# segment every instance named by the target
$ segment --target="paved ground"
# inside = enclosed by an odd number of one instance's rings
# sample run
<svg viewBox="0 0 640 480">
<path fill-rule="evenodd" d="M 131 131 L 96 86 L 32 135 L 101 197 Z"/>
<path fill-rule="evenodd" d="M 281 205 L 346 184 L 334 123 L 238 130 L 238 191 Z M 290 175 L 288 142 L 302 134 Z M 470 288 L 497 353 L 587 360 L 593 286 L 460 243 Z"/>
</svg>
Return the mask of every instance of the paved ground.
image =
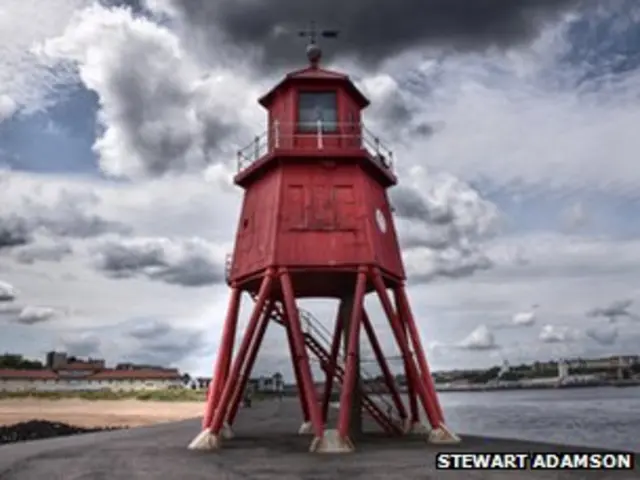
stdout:
<svg viewBox="0 0 640 480">
<path fill-rule="evenodd" d="M 571 472 L 535 471 L 525 472 L 467 471 L 457 472 L 435 471 L 434 453 L 438 451 L 551 451 L 565 448 L 524 442 L 465 437 L 461 446 L 434 447 L 417 438 L 387 439 L 373 433 L 356 442 L 357 452 L 347 455 L 320 455 L 307 453 L 311 438 L 294 435 L 300 423 L 297 401 L 285 398 L 282 403 L 276 401 L 259 403 L 240 413 L 235 429 L 237 437 L 227 441 L 219 452 L 196 452 L 187 450 L 186 446 L 199 430 L 199 420 L 191 420 L 120 431 L 95 433 L 0 446 L 0 480 L 99 480 L 186 479 L 190 480 L 263 479 L 293 480 L 382 479 L 495 479 L 499 478 L 538 479 L 587 479 L 594 478 L 639 479 L 639 472 Z"/>
</svg>

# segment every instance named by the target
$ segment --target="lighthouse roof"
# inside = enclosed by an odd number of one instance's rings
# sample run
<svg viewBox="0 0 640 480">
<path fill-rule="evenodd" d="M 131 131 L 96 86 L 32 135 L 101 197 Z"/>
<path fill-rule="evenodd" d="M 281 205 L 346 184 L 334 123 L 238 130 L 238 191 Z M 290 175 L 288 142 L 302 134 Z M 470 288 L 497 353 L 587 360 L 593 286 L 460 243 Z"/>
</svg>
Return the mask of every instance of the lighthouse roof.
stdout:
<svg viewBox="0 0 640 480">
<path fill-rule="evenodd" d="M 370 102 L 358 88 L 354 84 L 348 75 L 334 71 L 317 67 L 312 65 L 308 67 L 288 73 L 280 82 L 267 93 L 258 100 L 261 105 L 268 108 L 274 95 L 277 91 L 281 90 L 292 84 L 297 83 L 307 84 L 311 83 L 334 82 L 339 82 L 344 84 L 359 104 L 361 108 L 367 107 Z"/>
</svg>

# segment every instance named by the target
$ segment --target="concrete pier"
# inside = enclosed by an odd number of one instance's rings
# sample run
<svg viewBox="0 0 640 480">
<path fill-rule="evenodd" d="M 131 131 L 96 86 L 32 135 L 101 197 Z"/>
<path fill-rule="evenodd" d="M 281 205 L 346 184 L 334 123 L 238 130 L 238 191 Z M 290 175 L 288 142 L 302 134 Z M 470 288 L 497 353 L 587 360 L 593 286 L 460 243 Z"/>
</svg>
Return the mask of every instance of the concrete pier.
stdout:
<svg viewBox="0 0 640 480">
<path fill-rule="evenodd" d="M 199 419 L 120 431 L 88 434 L 0 446 L 0 480 L 67 480 L 71 479 L 132 480 L 182 479 L 195 480 L 299 479 L 318 480 L 371 480 L 488 479 L 610 479 L 638 480 L 638 472 L 494 471 L 435 471 L 434 454 L 439 451 L 477 452 L 490 451 L 577 451 L 581 449 L 520 441 L 465 437 L 461 445 L 441 446 L 427 444 L 423 439 L 410 436 L 392 439 L 376 433 L 376 428 L 364 417 L 365 435 L 358 439 L 355 453 L 327 455 L 308 453 L 310 437 L 296 435 L 301 419 L 298 399 L 292 398 L 281 401 L 256 402 L 253 408 L 241 410 L 234 428 L 235 438 L 226 441 L 220 450 L 204 452 L 187 450 L 186 446 L 200 428 Z"/>
</svg>

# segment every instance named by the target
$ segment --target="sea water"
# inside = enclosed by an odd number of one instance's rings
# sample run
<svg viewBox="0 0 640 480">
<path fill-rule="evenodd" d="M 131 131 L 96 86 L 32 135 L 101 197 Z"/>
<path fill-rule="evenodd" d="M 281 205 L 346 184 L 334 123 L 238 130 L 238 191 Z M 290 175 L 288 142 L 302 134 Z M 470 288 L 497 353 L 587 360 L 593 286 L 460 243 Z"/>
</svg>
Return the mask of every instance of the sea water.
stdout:
<svg viewBox="0 0 640 480">
<path fill-rule="evenodd" d="M 469 392 L 440 392 L 439 396 L 448 426 L 454 431 L 461 433 L 528 440 L 627 450 L 640 452 L 640 387 L 602 387 L 594 388 L 590 388 Z"/>
</svg>

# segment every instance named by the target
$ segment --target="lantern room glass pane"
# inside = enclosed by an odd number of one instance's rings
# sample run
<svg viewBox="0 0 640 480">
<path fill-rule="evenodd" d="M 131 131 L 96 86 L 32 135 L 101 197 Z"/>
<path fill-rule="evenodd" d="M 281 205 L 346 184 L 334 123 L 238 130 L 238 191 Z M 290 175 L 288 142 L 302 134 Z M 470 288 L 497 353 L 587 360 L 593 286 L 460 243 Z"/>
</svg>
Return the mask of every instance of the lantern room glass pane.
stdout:
<svg viewBox="0 0 640 480">
<path fill-rule="evenodd" d="M 322 131 L 327 132 L 337 132 L 337 96 L 336 92 L 300 92 L 299 99 L 298 130 L 304 132 L 315 132 L 318 128 L 318 120 L 322 121 Z"/>
</svg>

